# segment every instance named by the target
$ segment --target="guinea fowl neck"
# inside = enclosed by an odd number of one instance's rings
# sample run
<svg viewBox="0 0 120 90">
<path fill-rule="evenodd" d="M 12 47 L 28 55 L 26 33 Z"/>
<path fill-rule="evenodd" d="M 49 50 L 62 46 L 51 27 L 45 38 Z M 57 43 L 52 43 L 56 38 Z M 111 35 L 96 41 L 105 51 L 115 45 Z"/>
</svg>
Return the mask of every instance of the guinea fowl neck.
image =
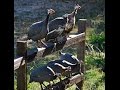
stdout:
<svg viewBox="0 0 120 90">
<path fill-rule="evenodd" d="M 72 17 L 73 15 L 73 18 L 76 14 L 77 10 L 75 8 L 74 10 L 71 14 Z"/>
<path fill-rule="evenodd" d="M 50 15 L 48 14 L 45 20 L 46 24 L 46 26 L 47 26 L 49 18 Z"/>
</svg>

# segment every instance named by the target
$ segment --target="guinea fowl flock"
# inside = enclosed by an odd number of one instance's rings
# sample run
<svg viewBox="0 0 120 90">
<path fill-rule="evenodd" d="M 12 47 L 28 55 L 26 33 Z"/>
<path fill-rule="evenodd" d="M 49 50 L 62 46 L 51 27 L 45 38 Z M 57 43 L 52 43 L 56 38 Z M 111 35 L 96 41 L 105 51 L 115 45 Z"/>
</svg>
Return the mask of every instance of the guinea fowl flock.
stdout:
<svg viewBox="0 0 120 90">
<path fill-rule="evenodd" d="M 81 60 L 78 60 L 74 55 L 67 53 L 61 53 L 60 51 L 60 58 L 58 60 L 54 60 L 49 62 L 45 65 L 41 67 L 39 67 L 32 71 L 31 76 L 30 74 L 30 79 L 29 83 L 33 82 L 37 82 L 40 83 L 41 87 L 42 90 L 43 90 L 42 84 L 46 87 L 43 82 L 45 81 L 49 82 L 50 86 L 51 84 L 50 82 L 52 81 L 54 84 L 53 80 L 56 80 L 54 79 L 59 78 L 61 82 L 61 76 L 71 77 L 73 73 L 74 74 L 81 74 L 80 69 L 81 64 Z"/>
<path fill-rule="evenodd" d="M 48 13 L 46 17 L 43 21 L 41 21 L 34 23 L 29 27 L 28 36 L 27 38 L 32 40 L 32 41 L 36 42 L 38 47 L 41 47 L 38 45 L 39 41 L 46 47 L 47 47 L 47 44 L 44 42 L 51 43 L 61 43 L 62 41 L 62 39 L 60 38 L 67 37 L 72 30 L 73 30 L 75 23 L 75 16 L 77 13 L 77 11 L 82 7 L 77 4 L 78 5 L 75 5 L 74 9 L 70 14 L 66 14 L 61 17 L 58 17 L 50 21 L 49 22 L 49 17 L 53 15 L 56 12 L 52 9 L 48 9 Z M 56 80 L 54 79 L 59 78 L 61 81 L 61 76 L 70 77 L 74 74 L 80 73 L 81 75 L 80 68 L 81 64 L 80 60 L 71 54 L 67 53 L 64 53 L 60 52 L 60 58 L 47 63 L 47 64 L 32 71 L 32 73 L 30 75 L 30 79 L 29 83 L 33 82 L 37 82 L 40 83 L 41 87 L 42 90 L 43 90 L 43 84 L 46 87 L 43 82 L 45 81 L 50 83 L 49 84 L 51 85 L 51 80 L 54 84 L 53 80 Z M 43 40 L 44 38 L 45 42 Z"/>
<path fill-rule="evenodd" d="M 45 38 L 46 43 L 47 42 L 58 43 L 60 42 L 60 39 L 59 38 L 63 37 L 69 34 L 70 32 L 71 31 L 72 31 L 75 24 L 75 16 L 77 13 L 77 11 L 82 7 L 80 6 L 77 4 L 77 6 L 76 4 L 72 13 L 63 15 L 62 17 L 58 17 L 50 21 L 49 20 L 49 16 L 53 15 L 56 12 L 52 9 L 48 9 L 48 13 L 46 18 L 42 21 L 37 22 L 32 24 L 29 28 L 28 35 L 28 39 L 32 39 L 34 41 L 38 43 L 40 41 L 44 46 L 48 46 L 41 40 Z M 38 44 L 37 46 L 39 47 Z"/>
</svg>

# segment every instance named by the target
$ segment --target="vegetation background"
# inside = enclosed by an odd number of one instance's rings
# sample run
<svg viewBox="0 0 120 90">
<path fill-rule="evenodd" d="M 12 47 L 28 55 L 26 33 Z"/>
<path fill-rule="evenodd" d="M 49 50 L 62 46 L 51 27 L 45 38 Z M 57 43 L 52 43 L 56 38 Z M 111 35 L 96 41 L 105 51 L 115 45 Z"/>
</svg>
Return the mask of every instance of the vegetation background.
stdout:
<svg viewBox="0 0 120 90">
<path fill-rule="evenodd" d="M 76 25 L 74 30 L 72 31 L 77 32 L 77 21 L 82 18 L 87 19 L 87 26 L 86 35 L 87 35 L 86 39 L 86 43 L 85 62 L 85 66 L 86 70 L 85 75 L 84 90 L 105 90 L 105 47 L 104 48 L 105 44 L 105 0 L 14 0 L 14 48 L 16 44 L 16 40 L 26 35 L 28 28 L 31 24 L 40 20 L 42 20 L 46 17 L 47 11 L 48 8 L 52 8 L 55 9 L 56 12 L 54 16 L 50 17 L 50 20 L 55 19 L 53 18 L 61 16 L 64 14 L 73 12 L 74 6 L 77 2 L 80 5 L 86 4 L 86 6 L 85 6 L 79 10 L 77 15 L 76 16 Z M 28 63 L 27 70 L 28 80 L 29 82 L 29 76 L 32 70 L 36 68 L 45 64 L 51 60 L 56 59 L 59 57 L 57 52 L 55 53 L 47 56 L 42 59 L 44 60 L 38 60 L 29 64 Z M 38 83 L 33 83 L 29 84 L 28 82 L 27 88 L 27 90 L 40 90 L 40 87 Z M 65 49 L 64 48 L 63 52 L 68 52 L 74 54 L 72 55 L 76 55 L 76 45 L 73 46 Z M 16 71 L 14 71 L 14 90 L 17 90 L 16 74 Z M 76 85 L 74 85 L 67 90 L 75 90 Z"/>
</svg>

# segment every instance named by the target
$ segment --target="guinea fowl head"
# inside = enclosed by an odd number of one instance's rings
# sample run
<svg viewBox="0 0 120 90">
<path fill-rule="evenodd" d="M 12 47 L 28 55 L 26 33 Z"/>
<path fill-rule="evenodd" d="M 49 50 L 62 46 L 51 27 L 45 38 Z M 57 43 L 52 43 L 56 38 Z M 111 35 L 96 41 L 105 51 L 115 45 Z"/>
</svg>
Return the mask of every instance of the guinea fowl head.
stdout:
<svg viewBox="0 0 120 90">
<path fill-rule="evenodd" d="M 53 15 L 55 12 L 56 11 L 52 9 L 48 9 L 48 13 L 49 15 Z"/>
<path fill-rule="evenodd" d="M 76 10 L 82 9 L 80 8 L 82 7 L 78 4 L 76 4 L 74 8 Z"/>
<path fill-rule="evenodd" d="M 81 9 L 81 6 L 78 4 L 76 4 L 74 8 L 76 14 L 77 14 L 77 10 Z"/>
<path fill-rule="evenodd" d="M 67 68 L 66 66 L 66 71 L 71 71 L 71 67 L 69 65 Z"/>
</svg>

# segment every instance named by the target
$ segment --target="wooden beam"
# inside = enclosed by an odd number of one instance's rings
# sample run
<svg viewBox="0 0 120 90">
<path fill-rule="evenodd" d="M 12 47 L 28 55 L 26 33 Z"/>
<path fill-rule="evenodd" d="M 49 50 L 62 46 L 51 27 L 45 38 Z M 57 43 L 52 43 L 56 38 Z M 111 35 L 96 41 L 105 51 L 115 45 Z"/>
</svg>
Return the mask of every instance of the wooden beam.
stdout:
<svg viewBox="0 0 120 90">
<path fill-rule="evenodd" d="M 26 77 L 27 75 L 26 75 L 28 73 L 26 72 L 26 61 L 25 61 L 25 58 L 22 58 L 21 56 L 25 56 L 25 54 L 27 49 L 27 42 L 26 41 L 19 41 L 17 42 L 17 49 L 16 48 L 17 56 L 20 56 L 21 57 L 14 61 L 15 64 L 14 67 L 16 67 L 13 69 L 18 68 L 17 70 L 17 90 L 27 90 L 27 77 Z M 18 66 L 17 64 L 19 64 L 19 68 L 17 67 Z M 22 61 L 24 61 L 22 62 Z M 24 62 L 24 63 L 23 62 Z"/>
<path fill-rule="evenodd" d="M 80 82 L 84 79 L 84 75 L 83 74 L 79 75 L 81 74 L 78 74 L 76 75 L 71 78 L 70 79 L 69 85 L 70 84 L 71 85 L 76 84 Z"/>
<path fill-rule="evenodd" d="M 48 89 L 52 90 L 50 89 L 53 88 L 53 90 L 57 90 L 59 87 L 59 90 L 64 90 L 71 86 L 80 82 L 83 80 L 84 76 L 83 74 L 79 75 L 81 74 L 76 74 L 78 75 L 73 76 L 70 78 L 66 78 L 63 80 L 57 83 L 52 85 L 53 86 L 47 86 L 47 89 L 43 89 L 46 90 L 50 90 Z"/>
<path fill-rule="evenodd" d="M 18 69 L 22 60 L 23 60 L 23 57 L 18 57 L 20 58 L 14 59 L 14 70 Z M 25 63 L 25 61 L 23 61 L 22 65 L 26 64 Z"/>
<path fill-rule="evenodd" d="M 40 48 L 33 48 L 29 50 L 27 50 L 27 58 L 26 56 L 27 60 L 28 63 L 34 60 L 35 56 L 37 59 L 37 56 L 40 60 L 40 57 L 43 57 L 52 53 L 56 51 L 51 52 L 54 46 L 54 44 L 49 44 L 49 47 L 47 48 L 44 47 Z M 55 51 L 62 50 L 60 49 L 65 48 L 70 46 L 76 44 L 85 40 L 85 33 L 81 33 L 81 34 L 74 35 L 70 35 L 71 38 L 67 38 L 67 41 L 61 44 L 57 45 L 57 50 Z M 22 57 L 20 58 L 18 60 L 18 58 L 14 60 L 14 70 L 18 68 L 20 64 L 21 60 L 22 62 Z M 24 65 L 24 61 L 23 64 L 21 65 Z"/>
<path fill-rule="evenodd" d="M 70 35 L 71 38 L 67 38 L 67 41 L 63 42 L 62 44 L 56 45 L 56 51 L 66 48 L 67 47 L 71 46 L 72 45 L 76 44 L 85 40 L 85 34 L 84 33 L 78 34 L 78 35 Z M 50 47 L 47 48 L 38 48 L 38 52 L 37 55 L 36 55 L 37 57 L 43 57 L 47 55 L 48 55 L 54 52 L 51 52 L 54 46 L 54 45 L 50 45 Z M 55 51 L 54 51 L 55 52 Z"/>
<path fill-rule="evenodd" d="M 85 57 L 85 40 L 81 42 L 79 42 L 77 47 L 78 47 L 77 51 L 77 55 L 78 59 L 83 61 L 83 63 L 84 63 Z M 86 34 L 86 21 L 88 20 L 84 19 L 79 19 L 78 24 L 78 33 L 83 33 L 84 32 Z M 83 84 L 84 80 L 81 81 L 81 82 L 77 84 L 78 88 L 81 90 L 83 90 Z M 84 64 L 82 64 L 81 64 L 80 68 L 81 66 L 80 73 L 81 71 L 84 75 L 85 68 Z M 85 36 L 86 36 L 86 35 L 85 35 Z"/>
</svg>

